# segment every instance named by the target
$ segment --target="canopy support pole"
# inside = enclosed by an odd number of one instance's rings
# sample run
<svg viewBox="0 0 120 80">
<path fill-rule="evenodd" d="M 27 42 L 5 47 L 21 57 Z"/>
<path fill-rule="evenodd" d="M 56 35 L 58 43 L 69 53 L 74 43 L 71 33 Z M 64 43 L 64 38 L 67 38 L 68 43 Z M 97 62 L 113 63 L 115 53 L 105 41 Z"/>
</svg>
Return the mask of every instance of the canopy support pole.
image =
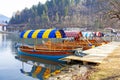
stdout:
<svg viewBox="0 0 120 80">
<path fill-rule="evenodd" d="M 24 37 L 22 40 L 22 47 L 23 49 L 24 41 Z"/>
<path fill-rule="evenodd" d="M 34 50 L 36 50 L 37 41 L 37 37 L 34 41 Z"/>
</svg>

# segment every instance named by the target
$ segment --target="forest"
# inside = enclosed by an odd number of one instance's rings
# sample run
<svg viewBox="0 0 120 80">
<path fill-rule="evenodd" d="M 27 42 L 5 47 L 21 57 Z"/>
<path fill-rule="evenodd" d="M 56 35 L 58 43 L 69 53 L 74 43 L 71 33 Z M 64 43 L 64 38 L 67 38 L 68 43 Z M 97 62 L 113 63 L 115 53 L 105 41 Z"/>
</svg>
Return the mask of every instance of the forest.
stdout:
<svg viewBox="0 0 120 80">
<path fill-rule="evenodd" d="M 40 1 L 37 5 L 33 5 L 30 9 L 26 8 L 21 11 L 16 11 L 15 16 L 14 14 L 10 20 L 9 24 L 14 24 L 20 26 L 20 27 L 23 26 L 27 29 L 31 29 L 46 28 L 54 28 L 77 27 L 85 27 L 93 29 L 97 29 L 100 28 L 102 29 L 106 27 L 114 27 L 119 28 L 120 26 L 120 0 L 46 0 L 48 1 L 44 4 L 41 4 Z"/>
</svg>

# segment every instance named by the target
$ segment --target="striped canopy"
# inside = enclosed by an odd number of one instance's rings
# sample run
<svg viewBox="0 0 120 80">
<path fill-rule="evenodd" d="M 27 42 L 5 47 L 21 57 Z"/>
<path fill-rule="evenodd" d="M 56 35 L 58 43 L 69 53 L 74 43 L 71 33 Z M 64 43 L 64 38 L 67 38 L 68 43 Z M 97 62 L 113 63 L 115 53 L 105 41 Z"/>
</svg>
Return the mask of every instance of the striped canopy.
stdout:
<svg viewBox="0 0 120 80">
<path fill-rule="evenodd" d="M 95 32 L 96 37 L 103 37 L 105 35 L 101 32 Z"/>
<path fill-rule="evenodd" d="M 82 32 L 82 34 L 84 38 L 88 38 L 99 37 L 103 37 L 105 35 L 101 32 Z"/>
<path fill-rule="evenodd" d="M 37 30 L 26 30 L 22 32 L 21 31 L 20 38 L 65 38 L 66 37 L 64 31 L 63 30 L 53 29 L 39 29 Z"/>
<path fill-rule="evenodd" d="M 91 32 L 82 32 L 83 37 L 84 37 L 88 38 L 93 37 L 93 33 Z"/>
<path fill-rule="evenodd" d="M 82 33 L 79 31 L 73 31 L 75 32 L 71 31 L 65 31 L 66 36 L 69 37 L 74 37 L 74 38 L 78 37 L 82 37 Z"/>
</svg>

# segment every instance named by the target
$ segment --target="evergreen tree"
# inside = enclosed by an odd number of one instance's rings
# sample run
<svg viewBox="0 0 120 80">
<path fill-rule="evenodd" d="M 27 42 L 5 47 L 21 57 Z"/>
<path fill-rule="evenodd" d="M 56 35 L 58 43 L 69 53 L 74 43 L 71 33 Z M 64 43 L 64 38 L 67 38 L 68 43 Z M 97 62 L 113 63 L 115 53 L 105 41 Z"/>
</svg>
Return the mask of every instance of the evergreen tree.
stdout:
<svg viewBox="0 0 120 80">
<path fill-rule="evenodd" d="M 64 16 L 67 16 L 68 14 L 68 7 L 65 7 L 64 14 Z"/>
<path fill-rule="evenodd" d="M 44 10 L 43 13 L 41 16 L 42 22 L 44 23 L 49 21 L 49 18 L 45 12 Z"/>
<path fill-rule="evenodd" d="M 75 1 L 76 6 L 79 2 L 80 4 L 80 0 L 75 0 Z"/>
<path fill-rule="evenodd" d="M 86 26 L 86 22 L 87 24 L 87 26 L 92 26 L 90 25 L 97 26 L 98 28 L 98 24 L 103 24 L 102 21 L 102 20 L 106 20 L 106 22 L 104 21 L 105 24 L 107 24 L 107 20 L 110 24 L 110 20 L 117 20 L 116 22 L 120 20 L 120 14 L 119 16 L 120 10 L 120 6 L 119 8 L 120 1 L 118 0 L 46 0 L 48 1 L 44 4 L 41 4 L 40 1 L 37 5 L 33 5 L 30 9 L 27 8 L 23 9 L 20 13 L 19 11 L 11 18 L 9 23 L 12 24 L 26 24 L 30 26 L 32 28 L 34 28 L 35 25 L 40 26 L 42 25 L 40 24 L 46 25 L 44 24 L 52 25 L 56 25 L 55 22 L 56 22 L 60 25 L 67 24 L 69 21 L 70 26 L 73 25 Z M 101 18 L 104 17 L 104 19 Z M 97 22 L 96 20 L 97 17 Z"/>
<path fill-rule="evenodd" d="M 56 17 L 55 18 L 56 22 L 59 22 L 59 17 L 58 13 L 56 13 Z"/>
<path fill-rule="evenodd" d="M 74 3 L 74 0 L 71 0 L 71 4 L 73 7 Z"/>
</svg>

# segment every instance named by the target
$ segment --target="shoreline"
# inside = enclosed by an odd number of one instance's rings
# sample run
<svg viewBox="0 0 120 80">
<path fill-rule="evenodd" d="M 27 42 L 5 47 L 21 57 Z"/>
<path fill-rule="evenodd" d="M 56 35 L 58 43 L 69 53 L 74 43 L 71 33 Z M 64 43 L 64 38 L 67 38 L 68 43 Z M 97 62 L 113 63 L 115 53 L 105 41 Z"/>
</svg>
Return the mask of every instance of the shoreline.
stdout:
<svg viewBox="0 0 120 80">
<path fill-rule="evenodd" d="M 105 62 L 99 65 L 100 66 L 95 66 L 94 68 L 95 72 L 90 75 L 90 79 L 88 80 L 120 80 L 120 44 L 119 47 L 114 50 L 111 54 L 112 55 L 110 55 L 103 61 Z"/>
<path fill-rule="evenodd" d="M 120 75 L 120 68 L 119 69 L 120 65 L 120 53 L 119 55 L 120 51 L 120 44 L 119 47 L 118 47 L 114 50 L 111 53 L 104 61 L 104 62 L 98 65 L 82 65 L 78 63 L 79 64 L 70 65 L 65 69 L 60 72 L 59 74 L 51 76 L 47 79 L 45 80 L 110 80 L 108 79 L 113 80 L 119 80 L 120 78 L 120 76 L 119 77 L 118 74 Z"/>
</svg>

